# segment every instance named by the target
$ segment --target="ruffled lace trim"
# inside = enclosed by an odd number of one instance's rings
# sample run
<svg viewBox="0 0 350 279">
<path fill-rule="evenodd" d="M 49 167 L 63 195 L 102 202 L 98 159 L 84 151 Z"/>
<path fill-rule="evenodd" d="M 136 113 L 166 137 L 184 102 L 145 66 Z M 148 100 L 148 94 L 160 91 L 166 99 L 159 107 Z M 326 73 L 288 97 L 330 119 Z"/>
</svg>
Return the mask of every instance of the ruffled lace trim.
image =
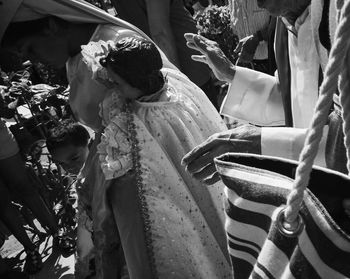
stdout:
<svg viewBox="0 0 350 279">
<path fill-rule="evenodd" d="M 113 85 L 113 81 L 109 77 L 106 69 L 100 65 L 100 59 L 106 57 L 110 49 L 114 46 L 114 42 L 110 40 L 108 41 L 103 41 L 101 40 L 97 42 L 90 42 L 86 45 L 81 46 L 82 61 L 86 64 L 92 75 L 92 79 L 93 79 L 103 84 L 108 88 L 111 88 Z"/>
<path fill-rule="evenodd" d="M 99 116 L 101 117 L 102 121 L 102 125 L 105 127 L 109 124 L 112 119 L 122 113 L 125 109 L 124 110 L 125 104 L 125 100 L 113 89 L 110 93 L 109 91 L 109 96 L 103 100 L 99 107 Z"/>
<path fill-rule="evenodd" d="M 131 143 L 128 137 L 127 126 L 127 117 L 125 112 L 123 112 L 113 118 L 107 126 L 104 131 L 101 137 L 101 141 L 97 147 L 97 152 L 98 152 L 102 170 L 105 176 L 105 179 L 108 180 L 123 176 L 125 174 L 132 168 L 132 164 Z"/>
</svg>

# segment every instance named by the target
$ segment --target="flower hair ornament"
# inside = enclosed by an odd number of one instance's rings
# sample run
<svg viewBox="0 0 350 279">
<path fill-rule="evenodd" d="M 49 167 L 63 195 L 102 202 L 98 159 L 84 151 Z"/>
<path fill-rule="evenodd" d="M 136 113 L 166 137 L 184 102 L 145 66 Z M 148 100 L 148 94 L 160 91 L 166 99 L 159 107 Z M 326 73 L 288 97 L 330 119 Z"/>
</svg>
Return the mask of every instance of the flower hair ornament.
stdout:
<svg viewBox="0 0 350 279">
<path fill-rule="evenodd" d="M 114 48 L 114 44 L 113 40 L 105 41 L 100 40 L 96 42 L 90 42 L 86 45 L 81 46 L 82 52 L 81 50 L 82 58 L 83 62 L 87 65 L 92 74 L 92 78 L 97 81 L 103 84 L 108 88 L 111 88 L 113 85 L 113 80 L 110 79 L 107 72 L 107 69 L 100 64 L 100 60 L 106 58 L 110 50 Z"/>
</svg>

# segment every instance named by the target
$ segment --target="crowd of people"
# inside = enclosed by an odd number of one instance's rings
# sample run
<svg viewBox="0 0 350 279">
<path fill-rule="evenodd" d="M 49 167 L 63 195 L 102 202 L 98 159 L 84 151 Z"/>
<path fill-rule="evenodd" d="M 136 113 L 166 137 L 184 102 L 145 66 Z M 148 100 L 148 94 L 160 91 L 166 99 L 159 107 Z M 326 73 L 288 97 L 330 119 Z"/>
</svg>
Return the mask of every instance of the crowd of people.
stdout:
<svg viewBox="0 0 350 279">
<path fill-rule="evenodd" d="M 214 158 L 228 152 L 251 153 L 298 160 L 312 119 L 336 27 L 335 0 L 231 0 L 224 3 L 230 7 L 232 26 L 240 41 L 235 50 L 239 58 L 234 65 L 220 49 L 217 43 L 197 34 L 191 11 L 200 10 L 216 1 L 145 0 L 113 1 L 118 17 L 105 13 L 82 1 L 23 0 L 19 1 L 3 1 L 0 7 L 0 34 L 2 51 L 9 51 L 29 60 L 42 62 L 58 68 L 66 67 L 70 95 L 68 100 L 75 119 L 59 123 L 48 132 L 47 147 L 54 161 L 67 172 L 77 175 L 78 205 L 78 227 L 75 270 L 75 278 L 232 278 L 232 269 L 225 231 L 224 186 L 215 167 Z M 0 126 L 0 219 L 24 247 L 27 254 L 25 272 L 29 274 L 40 272 L 42 265 L 40 253 L 17 221 L 19 213 L 12 204 L 13 196 L 28 206 L 50 235 L 57 239 L 57 225 L 50 209 L 44 204 L 27 174 L 15 140 L 4 122 Z M 334 102 L 323 135 L 315 164 L 347 174 L 347 162 L 342 125 L 342 111 L 335 91 Z M 214 78 L 229 84 L 226 96 L 219 109 Z M 227 129 L 223 117 L 244 123 L 233 129 Z M 350 219 L 350 196 L 344 196 L 343 209 Z M 350 227 L 343 227 L 345 234 L 350 232 Z"/>
</svg>

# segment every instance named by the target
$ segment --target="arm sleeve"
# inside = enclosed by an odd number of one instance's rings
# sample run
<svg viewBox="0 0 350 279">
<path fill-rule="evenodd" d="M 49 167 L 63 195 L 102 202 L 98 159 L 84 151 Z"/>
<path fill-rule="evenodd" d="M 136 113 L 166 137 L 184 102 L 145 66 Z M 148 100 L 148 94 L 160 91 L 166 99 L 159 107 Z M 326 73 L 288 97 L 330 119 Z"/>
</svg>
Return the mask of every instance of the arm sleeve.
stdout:
<svg viewBox="0 0 350 279">
<path fill-rule="evenodd" d="M 260 72 L 240 67 L 236 67 L 236 72 L 234 78 L 231 83 L 227 94 L 222 104 L 220 112 L 222 115 L 248 122 L 256 125 L 265 126 L 279 126 L 284 125 L 284 112 L 281 95 L 279 89 L 277 78 Z"/>
<path fill-rule="evenodd" d="M 282 127 L 263 127 L 261 134 L 261 147 L 262 155 L 276 156 L 294 160 L 299 160 L 299 156 L 303 147 L 307 132 L 307 129 L 294 128 Z M 327 138 L 328 132 L 328 126 L 324 126 L 323 135 L 319 148 L 317 156 L 315 160 L 314 164 L 322 167 L 326 167 L 325 152 Z"/>
</svg>

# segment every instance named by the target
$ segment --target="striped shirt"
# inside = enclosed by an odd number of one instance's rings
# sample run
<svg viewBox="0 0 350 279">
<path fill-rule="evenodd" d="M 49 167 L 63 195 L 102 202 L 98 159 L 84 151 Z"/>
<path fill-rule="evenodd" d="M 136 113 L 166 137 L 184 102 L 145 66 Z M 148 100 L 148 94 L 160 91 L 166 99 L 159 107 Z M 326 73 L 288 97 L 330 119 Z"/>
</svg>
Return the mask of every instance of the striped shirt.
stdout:
<svg viewBox="0 0 350 279">
<path fill-rule="evenodd" d="M 257 5 L 257 0 L 229 0 L 229 6 L 231 13 L 231 20 L 233 29 L 237 36 L 241 39 L 248 36 L 253 34 L 262 29 L 268 25 L 270 16 L 268 12 L 264 9 L 260 9 Z M 261 41 L 257 49 L 255 54 L 254 59 L 268 59 L 268 50 L 266 41 Z"/>
</svg>

